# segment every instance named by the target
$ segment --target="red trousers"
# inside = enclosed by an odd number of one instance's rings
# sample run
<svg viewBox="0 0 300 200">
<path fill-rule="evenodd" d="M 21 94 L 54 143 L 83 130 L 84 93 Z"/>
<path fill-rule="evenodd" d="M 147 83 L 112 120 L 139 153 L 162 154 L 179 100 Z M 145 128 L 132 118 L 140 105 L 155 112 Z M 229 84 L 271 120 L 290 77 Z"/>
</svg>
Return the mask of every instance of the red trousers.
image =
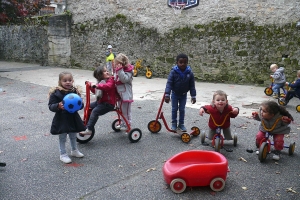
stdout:
<svg viewBox="0 0 300 200">
<path fill-rule="evenodd" d="M 274 146 L 275 150 L 282 150 L 284 146 L 284 134 L 274 134 L 273 136 Z M 259 131 L 256 136 L 256 144 L 258 144 L 259 145 L 261 141 L 265 136 L 265 132 Z"/>
</svg>

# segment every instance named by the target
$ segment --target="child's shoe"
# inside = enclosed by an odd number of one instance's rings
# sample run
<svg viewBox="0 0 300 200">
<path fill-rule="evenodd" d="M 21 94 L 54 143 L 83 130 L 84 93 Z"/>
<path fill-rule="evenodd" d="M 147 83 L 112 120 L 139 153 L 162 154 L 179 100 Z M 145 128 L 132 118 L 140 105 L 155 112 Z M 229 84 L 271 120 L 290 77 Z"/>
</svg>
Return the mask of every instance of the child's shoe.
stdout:
<svg viewBox="0 0 300 200">
<path fill-rule="evenodd" d="M 75 149 L 77 150 L 71 151 L 71 156 L 72 156 L 80 158 L 84 157 L 84 153 L 83 155 L 79 150 Z"/>
<path fill-rule="evenodd" d="M 276 150 L 275 149 L 274 154 L 272 158 L 272 159 L 277 161 L 280 160 L 280 151 Z"/>
<path fill-rule="evenodd" d="M 178 130 L 179 129 L 184 132 L 188 131 L 187 130 L 185 126 L 183 125 L 185 124 L 181 124 L 178 126 Z"/>
<path fill-rule="evenodd" d="M 172 131 L 176 131 L 177 129 L 177 123 L 172 123 L 171 129 Z"/>
<path fill-rule="evenodd" d="M 60 160 L 66 164 L 73 162 L 72 161 L 67 154 L 63 154 L 61 155 L 60 156 Z"/>
<path fill-rule="evenodd" d="M 85 135 L 91 135 L 92 133 L 92 131 L 87 129 L 84 131 L 80 132 L 80 134 Z"/>
<path fill-rule="evenodd" d="M 274 93 L 273 96 L 273 98 L 278 99 L 279 98 L 278 94 Z"/>
</svg>

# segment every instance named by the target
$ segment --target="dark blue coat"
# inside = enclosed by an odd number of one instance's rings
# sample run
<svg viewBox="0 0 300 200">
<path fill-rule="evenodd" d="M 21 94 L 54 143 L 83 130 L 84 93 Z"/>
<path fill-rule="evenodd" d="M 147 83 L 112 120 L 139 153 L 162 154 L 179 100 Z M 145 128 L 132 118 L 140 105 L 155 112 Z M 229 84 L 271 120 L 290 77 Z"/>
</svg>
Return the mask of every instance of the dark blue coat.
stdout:
<svg viewBox="0 0 300 200">
<path fill-rule="evenodd" d="M 174 66 L 169 74 L 166 86 L 165 93 L 166 96 L 170 96 L 171 91 L 178 95 L 182 95 L 187 93 L 189 91 L 192 98 L 196 98 L 196 93 L 194 75 L 191 69 L 188 65 L 184 73 L 180 72 L 177 66 Z"/>
<path fill-rule="evenodd" d="M 294 82 L 296 83 L 290 83 L 289 85 L 293 90 L 294 88 L 295 94 L 299 99 L 300 97 L 300 78 L 299 78 Z"/>
<path fill-rule="evenodd" d="M 68 93 L 77 93 L 73 91 L 67 92 L 56 89 L 50 96 L 48 106 L 50 111 L 55 112 L 54 119 L 53 117 L 50 133 L 54 135 L 61 134 L 61 133 L 78 132 L 83 131 L 87 128 L 84 125 L 82 120 L 78 112 L 70 113 L 67 111 L 58 109 L 58 105 Z"/>
</svg>

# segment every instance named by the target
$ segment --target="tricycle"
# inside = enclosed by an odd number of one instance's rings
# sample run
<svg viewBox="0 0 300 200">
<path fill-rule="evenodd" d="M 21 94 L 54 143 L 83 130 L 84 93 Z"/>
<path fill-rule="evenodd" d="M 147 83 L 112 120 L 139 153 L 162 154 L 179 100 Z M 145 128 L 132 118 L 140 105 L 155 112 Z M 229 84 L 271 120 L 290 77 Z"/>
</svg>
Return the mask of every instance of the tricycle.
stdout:
<svg viewBox="0 0 300 200">
<path fill-rule="evenodd" d="M 267 96 L 271 96 L 273 93 L 274 92 L 272 88 L 273 88 L 274 84 L 274 80 L 275 79 L 271 78 L 271 82 L 270 86 L 265 88 L 264 92 Z M 281 88 L 283 91 L 283 93 L 279 93 L 281 94 L 277 97 L 279 98 L 280 97 L 284 97 L 289 89 L 288 88 L 286 89 L 285 87 L 281 87 Z"/>
<path fill-rule="evenodd" d="M 165 99 L 165 94 L 164 94 L 155 120 L 150 121 L 148 124 L 148 130 L 152 133 L 157 133 L 161 130 L 162 126 L 158 119 L 162 119 L 164 124 L 166 128 L 169 132 L 177 133 L 177 134 L 181 135 L 181 139 L 184 143 L 188 143 L 191 139 L 191 136 L 198 136 L 200 133 L 200 129 L 197 127 L 193 127 L 191 128 L 191 132 L 189 133 L 185 131 L 183 131 L 179 129 L 175 130 L 171 130 L 168 125 L 162 111 L 162 107 Z"/>
<path fill-rule="evenodd" d="M 207 186 L 209 185 L 212 190 L 217 192 L 223 190 L 225 186 L 225 182 L 227 177 L 227 172 L 229 172 L 228 163 L 227 159 L 221 154 L 217 152 L 210 151 L 194 150 L 190 150 L 179 153 L 175 155 L 166 161 L 163 167 L 163 175 L 166 183 L 170 185 L 171 190 L 175 193 L 180 193 L 184 192 L 187 186 L 193 187 L 196 186 Z"/>
<path fill-rule="evenodd" d="M 118 126 L 122 123 L 122 119 L 126 124 L 127 128 L 126 132 L 128 135 L 129 140 L 133 143 L 137 142 L 141 139 L 142 135 L 142 131 L 138 128 L 131 129 L 131 127 L 127 120 L 123 115 L 121 109 L 116 105 L 114 110 L 117 114 L 117 119 L 112 122 L 112 129 L 116 132 L 122 131 L 116 126 Z M 85 126 L 87 125 L 90 116 L 92 111 L 92 108 L 90 108 L 90 95 L 91 91 L 92 83 L 88 81 L 85 82 L 86 88 L 86 100 L 85 104 L 83 121 Z M 91 135 L 85 135 L 78 133 L 77 136 L 77 142 L 82 143 L 86 143 L 88 142 L 94 137 L 95 133 L 95 129 L 93 129 Z"/>
</svg>

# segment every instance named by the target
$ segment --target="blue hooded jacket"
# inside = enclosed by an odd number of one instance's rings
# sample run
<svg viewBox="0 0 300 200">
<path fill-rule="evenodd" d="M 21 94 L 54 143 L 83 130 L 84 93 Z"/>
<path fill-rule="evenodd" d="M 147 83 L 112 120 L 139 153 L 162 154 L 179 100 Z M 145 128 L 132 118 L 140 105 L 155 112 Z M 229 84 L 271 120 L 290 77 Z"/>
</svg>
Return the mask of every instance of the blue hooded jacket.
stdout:
<svg viewBox="0 0 300 200">
<path fill-rule="evenodd" d="M 181 71 L 177 65 L 173 67 L 168 77 L 168 78 L 165 91 L 165 96 L 168 97 L 170 96 L 171 91 L 178 95 L 183 95 L 190 91 L 190 94 L 192 98 L 196 98 L 196 93 L 194 76 L 193 72 L 191 70 L 190 66 L 187 66 L 184 72 Z"/>
</svg>

